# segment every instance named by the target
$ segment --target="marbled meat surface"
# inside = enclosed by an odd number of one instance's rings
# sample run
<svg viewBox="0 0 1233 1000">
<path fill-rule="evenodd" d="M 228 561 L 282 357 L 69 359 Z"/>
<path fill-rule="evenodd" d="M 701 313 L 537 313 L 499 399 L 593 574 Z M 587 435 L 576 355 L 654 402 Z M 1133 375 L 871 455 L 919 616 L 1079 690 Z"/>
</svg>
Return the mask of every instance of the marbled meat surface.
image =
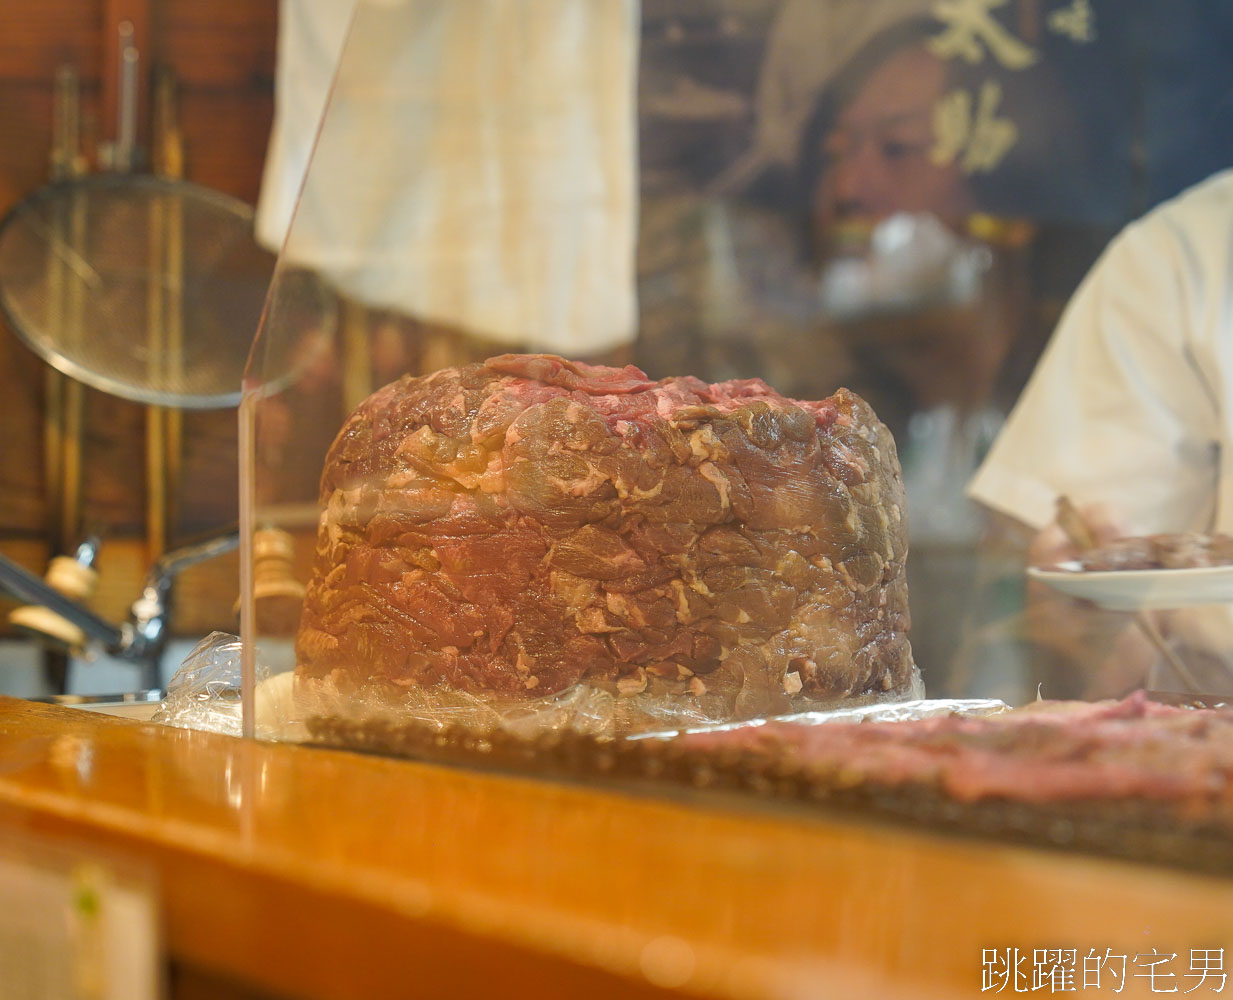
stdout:
<svg viewBox="0 0 1233 1000">
<path fill-rule="evenodd" d="M 1226 817 L 1233 816 L 1233 710 L 1187 708 L 1155 703 L 1139 692 L 1121 700 L 1097 702 L 1045 702 L 992 717 L 942 716 L 915 721 L 805 725 L 774 721 L 758 726 L 676 736 L 677 749 L 694 756 L 739 755 L 742 767 L 790 770 L 826 787 L 902 788 L 927 787 L 961 803 L 992 799 L 1035 804 L 1139 799 L 1174 804 L 1184 816 L 1187 808 L 1204 816 L 1217 804 Z"/>
<path fill-rule="evenodd" d="M 909 648 L 904 493 L 893 439 L 865 402 L 845 389 L 818 403 L 785 399 L 757 379 L 710 385 L 690 377 L 650 381 L 639 369 L 595 367 L 545 355 L 506 355 L 478 365 L 402 379 L 376 392 L 350 416 L 328 454 L 321 482 L 317 554 L 297 640 L 299 678 L 344 693 L 363 688 L 387 693 L 440 687 L 531 700 L 586 681 L 624 698 L 661 696 L 685 701 L 706 718 L 747 718 L 808 707 L 847 696 L 909 690 L 916 676 Z"/>
</svg>

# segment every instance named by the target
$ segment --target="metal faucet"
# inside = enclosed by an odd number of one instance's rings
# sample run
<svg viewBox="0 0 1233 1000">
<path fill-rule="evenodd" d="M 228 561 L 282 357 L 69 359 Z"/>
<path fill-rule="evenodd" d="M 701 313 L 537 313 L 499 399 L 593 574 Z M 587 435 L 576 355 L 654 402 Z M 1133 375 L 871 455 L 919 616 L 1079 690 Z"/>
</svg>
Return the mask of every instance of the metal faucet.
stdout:
<svg viewBox="0 0 1233 1000">
<path fill-rule="evenodd" d="M 99 643 L 109 655 L 141 665 L 141 686 L 148 690 L 161 689 L 160 660 L 168 640 L 174 580 L 183 569 L 235 549 L 239 543 L 239 532 L 234 530 L 203 542 L 174 550 L 157 560 L 148 572 L 141 594 L 132 604 L 128 621 L 119 625 L 107 621 L 76 600 L 62 593 L 42 579 L 0 554 L 0 588 L 30 604 L 44 607 L 80 630 L 85 639 Z M 92 566 L 98 550 L 98 539 L 89 539 L 78 548 L 76 560 L 86 567 Z M 63 636 L 37 628 L 40 637 L 64 644 Z"/>
</svg>

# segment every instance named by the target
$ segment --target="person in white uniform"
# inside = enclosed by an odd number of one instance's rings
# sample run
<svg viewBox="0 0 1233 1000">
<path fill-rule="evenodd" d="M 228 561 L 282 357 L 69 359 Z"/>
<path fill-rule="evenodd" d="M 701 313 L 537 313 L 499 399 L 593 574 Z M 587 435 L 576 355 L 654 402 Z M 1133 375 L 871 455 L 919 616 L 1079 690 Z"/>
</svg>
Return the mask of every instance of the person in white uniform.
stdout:
<svg viewBox="0 0 1233 1000">
<path fill-rule="evenodd" d="M 1025 390 L 969 488 L 971 497 L 1040 530 L 1052 520 L 1056 498 L 1063 493 L 1084 504 L 1103 502 L 1121 513 L 1128 533 L 1233 530 L 1233 463 L 1224 462 L 1233 440 L 1233 186 L 1233 170 L 1215 176 L 1166 203 L 1123 231 L 1111 244 L 1075 294 Z"/>
<path fill-rule="evenodd" d="M 1067 495 L 1095 522 L 1098 538 L 1182 531 L 1233 533 L 1233 171 L 1224 171 L 1193 187 L 1129 226 L 1112 242 L 1073 297 L 1028 384 L 967 491 L 972 498 L 1038 532 L 1027 557 L 1037 564 L 1068 557 L 1067 542 L 1053 521 L 1057 497 Z M 1210 653 L 1233 651 L 1233 635 L 1226 607 L 1172 617 L 1165 626 Z M 1136 659 L 1123 641 L 1120 655 Z M 1118 670 L 1124 684 L 1128 670 Z"/>
</svg>

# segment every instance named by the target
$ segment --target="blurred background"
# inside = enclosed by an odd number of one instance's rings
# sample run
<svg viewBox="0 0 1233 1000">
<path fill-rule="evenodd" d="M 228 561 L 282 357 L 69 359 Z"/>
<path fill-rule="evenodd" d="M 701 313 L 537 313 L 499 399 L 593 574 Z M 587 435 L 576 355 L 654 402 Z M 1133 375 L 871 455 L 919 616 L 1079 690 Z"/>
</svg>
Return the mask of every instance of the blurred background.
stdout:
<svg viewBox="0 0 1233 1000">
<path fill-rule="evenodd" d="M 760 376 L 789 397 L 820 398 L 844 384 L 865 396 L 896 436 L 910 499 L 913 647 L 931 693 L 1026 694 L 1036 676 L 1010 622 L 1023 606 L 1021 539 L 1001 536 L 962 491 L 1001 425 L 1070 296 L 1114 232 L 1161 201 L 1233 163 L 1232 13 L 1196 0 L 642 0 L 629 44 L 637 54 L 635 320 L 625 335 L 550 344 L 563 354 L 642 367 L 653 377 L 691 373 L 709 381 Z M 14 211 L 49 183 L 102 172 L 182 179 L 263 210 L 265 251 L 276 250 L 303 169 L 293 135 L 270 147 L 277 87 L 287 127 L 318 115 L 346 24 L 346 4 L 264 0 L 7 0 L 0 15 L 0 213 Z M 52 558 L 99 538 L 91 605 L 108 620 L 123 620 L 151 564 L 162 555 L 236 521 L 236 410 L 146 406 L 59 373 L 28 348 L 11 311 L 0 339 L 0 552 L 41 575 Z M 278 449 L 284 499 L 312 501 L 323 452 L 347 411 L 368 393 L 406 371 L 425 371 L 543 342 L 489 339 L 413 314 L 339 277 L 324 311 L 340 332 L 306 372 L 315 405 L 271 414 L 262 439 Z M 188 643 L 215 628 L 234 631 L 238 562 L 226 553 L 182 572 L 164 678 Z M 129 676 L 41 649 L 10 628 L 0 631 L 0 691 L 118 690 Z M 312 545 L 305 531 L 284 555 L 300 580 Z M 140 340 L 163 305 L 143 307 L 131 336 Z M 237 356 L 256 326 L 218 349 Z M 301 161 L 312 140 L 299 131 Z M 0 596 L 0 616 L 18 606 Z"/>
</svg>

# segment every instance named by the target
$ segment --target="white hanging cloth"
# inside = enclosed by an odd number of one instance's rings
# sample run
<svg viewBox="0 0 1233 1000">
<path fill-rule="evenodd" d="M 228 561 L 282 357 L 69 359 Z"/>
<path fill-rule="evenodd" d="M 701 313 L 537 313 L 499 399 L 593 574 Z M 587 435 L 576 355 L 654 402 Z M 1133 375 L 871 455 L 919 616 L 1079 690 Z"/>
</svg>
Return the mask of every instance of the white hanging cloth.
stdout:
<svg viewBox="0 0 1233 1000">
<path fill-rule="evenodd" d="M 275 121 L 257 218 L 258 238 L 294 262 L 322 272 L 343 292 L 367 304 L 457 328 L 507 344 L 577 356 L 599 353 L 633 340 L 636 326 L 634 263 L 637 201 L 636 104 L 639 0 L 282 0 Z M 334 64 L 339 67 L 315 149 L 312 144 Z"/>
</svg>

